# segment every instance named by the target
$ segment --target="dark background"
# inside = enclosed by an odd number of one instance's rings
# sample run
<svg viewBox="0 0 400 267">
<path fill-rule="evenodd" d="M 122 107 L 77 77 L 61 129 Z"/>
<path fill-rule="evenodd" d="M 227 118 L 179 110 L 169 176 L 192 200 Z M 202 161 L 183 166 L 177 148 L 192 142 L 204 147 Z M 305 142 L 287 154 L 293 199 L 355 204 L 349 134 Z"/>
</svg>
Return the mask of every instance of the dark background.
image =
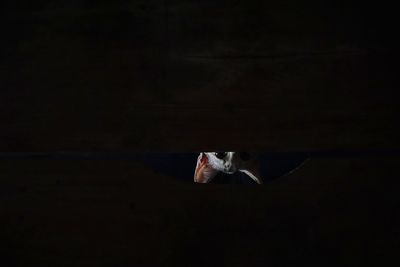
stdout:
<svg viewBox="0 0 400 267">
<path fill-rule="evenodd" d="M 268 266 L 379 266 L 395 258 L 399 244 L 399 213 L 398 180 L 399 154 L 398 61 L 396 8 L 383 0 L 372 4 L 354 1 L 172 1 L 4 1 L 0 6 L 0 266 Z M 142 162 L 130 159 L 99 157 L 111 153 L 230 151 L 250 151 L 274 153 L 314 153 L 326 156 L 312 158 L 299 170 L 263 186 L 243 185 L 196 185 L 183 182 L 149 168 Z"/>
</svg>

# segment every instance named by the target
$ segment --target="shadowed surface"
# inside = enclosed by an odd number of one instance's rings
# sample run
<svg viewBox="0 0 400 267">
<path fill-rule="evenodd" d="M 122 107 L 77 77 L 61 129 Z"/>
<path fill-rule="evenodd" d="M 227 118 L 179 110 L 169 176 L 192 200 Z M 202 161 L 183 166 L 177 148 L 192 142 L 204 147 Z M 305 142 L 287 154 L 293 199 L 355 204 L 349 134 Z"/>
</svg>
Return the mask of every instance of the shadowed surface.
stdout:
<svg viewBox="0 0 400 267">
<path fill-rule="evenodd" d="M 294 264 L 341 266 L 379 265 L 382 258 L 392 258 L 398 246 L 399 207 L 397 170 L 400 162 L 398 158 L 388 159 L 333 159 L 310 160 L 302 168 L 290 175 L 273 181 L 267 186 L 223 185 L 197 185 L 180 182 L 173 178 L 156 174 L 142 164 L 129 161 L 90 161 L 4 160 L 0 162 L 0 174 L 2 185 L 0 189 L 1 219 L 0 225 L 2 266 L 52 265 L 65 266 L 123 266 L 130 265 L 153 266 L 241 266 L 245 265 L 260 266 L 290 266 Z"/>
<path fill-rule="evenodd" d="M 135 1 L 97 2 L 85 1 L 43 2 L 39 5 L 3 3 L 1 22 L 4 29 L 0 65 L 0 112 L 2 127 L 0 134 L 0 151 L 110 151 L 114 150 L 135 151 L 212 151 L 232 149 L 243 151 L 250 149 L 262 151 L 318 150 L 322 149 L 399 148 L 398 105 L 397 55 L 388 33 L 392 30 L 396 33 L 389 7 L 364 4 L 309 1 L 302 3 L 288 1 L 284 3 L 268 1 L 243 2 L 233 1 L 165 1 L 162 5 L 157 1 Z M 372 19 L 383 10 L 387 13 L 384 18 Z M 223 136 L 223 141 L 215 135 Z"/>
</svg>

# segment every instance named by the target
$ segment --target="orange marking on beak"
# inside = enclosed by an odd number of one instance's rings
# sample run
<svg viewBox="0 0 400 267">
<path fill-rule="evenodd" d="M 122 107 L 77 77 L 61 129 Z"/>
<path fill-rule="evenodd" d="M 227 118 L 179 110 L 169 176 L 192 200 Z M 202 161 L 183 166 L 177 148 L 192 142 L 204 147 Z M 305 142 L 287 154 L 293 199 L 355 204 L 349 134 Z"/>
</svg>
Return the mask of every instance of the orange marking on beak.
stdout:
<svg viewBox="0 0 400 267">
<path fill-rule="evenodd" d="M 199 164 L 199 165 L 196 170 L 195 175 L 195 181 L 200 183 L 204 182 L 204 178 L 205 178 L 203 174 L 204 171 L 207 166 L 208 161 L 208 157 L 203 154 L 202 153 L 201 158 Z"/>
</svg>

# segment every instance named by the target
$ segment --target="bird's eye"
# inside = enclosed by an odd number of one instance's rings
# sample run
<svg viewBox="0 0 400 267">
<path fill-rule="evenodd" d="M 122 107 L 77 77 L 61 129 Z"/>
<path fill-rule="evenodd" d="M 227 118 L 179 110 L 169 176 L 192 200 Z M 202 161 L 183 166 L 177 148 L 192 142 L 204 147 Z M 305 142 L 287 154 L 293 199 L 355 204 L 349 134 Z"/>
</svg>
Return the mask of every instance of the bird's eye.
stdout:
<svg viewBox="0 0 400 267">
<path fill-rule="evenodd" d="M 240 152 L 240 158 L 244 161 L 250 160 L 251 157 L 249 153 L 245 152 Z"/>
<path fill-rule="evenodd" d="M 222 159 L 226 156 L 227 153 L 225 152 L 216 152 L 215 155 L 217 158 Z"/>
</svg>

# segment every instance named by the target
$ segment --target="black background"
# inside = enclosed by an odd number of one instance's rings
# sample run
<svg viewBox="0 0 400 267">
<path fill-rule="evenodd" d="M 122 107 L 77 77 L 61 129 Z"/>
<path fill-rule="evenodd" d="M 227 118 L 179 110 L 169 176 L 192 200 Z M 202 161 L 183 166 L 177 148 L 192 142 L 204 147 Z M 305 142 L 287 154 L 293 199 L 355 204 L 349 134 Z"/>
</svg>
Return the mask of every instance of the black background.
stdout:
<svg viewBox="0 0 400 267">
<path fill-rule="evenodd" d="M 0 3 L 0 152 L 0 266 L 268 266 L 379 266 L 395 258 L 399 244 L 398 153 L 399 149 L 398 64 L 396 9 L 384 1 L 370 3 L 351 1 L 153 1 L 8 1 Z M 90 155 L 113 153 L 228 151 L 249 151 L 284 153 L 336 151 L 330 156 L 311 159 L 298 171 L 261 187 L 250 185 L 197 185 L 185 183 L 154 171 L 141 162 L 127 159 L 109 159 Z M 76 153 L 82 157 L 36 157 L 43 154 Z"/>
</svg>

